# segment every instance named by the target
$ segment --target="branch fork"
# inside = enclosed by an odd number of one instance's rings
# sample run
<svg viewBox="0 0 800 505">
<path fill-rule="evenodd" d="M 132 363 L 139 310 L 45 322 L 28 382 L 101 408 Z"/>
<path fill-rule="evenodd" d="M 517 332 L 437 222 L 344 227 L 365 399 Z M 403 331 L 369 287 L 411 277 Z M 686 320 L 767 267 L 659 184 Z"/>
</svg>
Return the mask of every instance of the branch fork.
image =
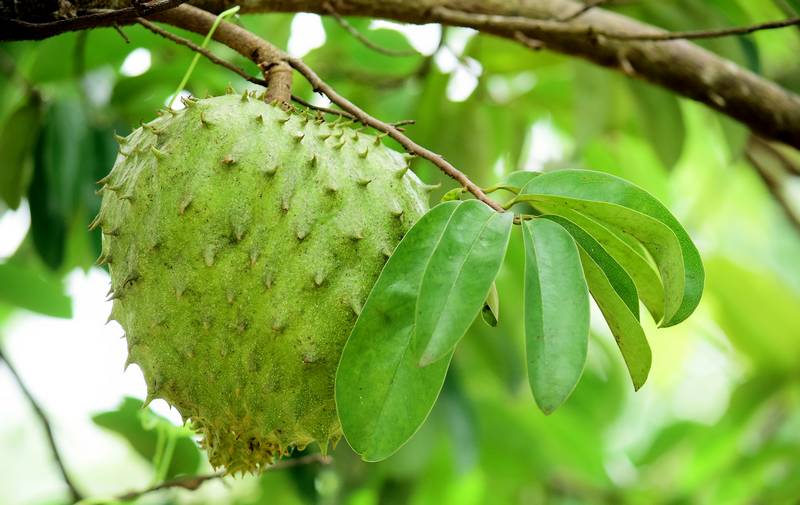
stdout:
<svg viewBox="0 0 800 505">
<path fill-rule="evenodd" d="M 440 155 L 418 144 L 405 135 L 398 126 L 384 122 L 370 115 L 338 93 L 299 58 L 293 57 L 247 30 L 232 23 L 222 21 L 213 35 L 214 39 L 235 50 L 255 63 L 264 75 L 264 81 L 267 85 L 266 101 L 271 102 L 276 101 L 287 106 L 292 98 L 291 91 L 292 69 L 298 71 L 311 85 L 314 91 L 325 95 L 351 118 L 386 134 L 397 142 L 409 153 L 428 160 L 460 184 L 477 198 L 497 212 L 504 212 L 503 207 L 488 197 L 475 183 Z M 200 34 L 208 33 L 216 18 L 214 14 L 189 5 L 182 5 L 173 9 L 159 13 L 152 18 Z M 165 33 L 143 18 L 136 20 L 156 33 L 174 40 L 178 38 Z M 200 53 L 208 57 L 213 61 L 230 69 L 235 67 L 215 57 L 211 57 L 208 52 L 201 49 Z M 197 51 L 199 47 L 186 41 L 180 43 Z"/>
</svg>

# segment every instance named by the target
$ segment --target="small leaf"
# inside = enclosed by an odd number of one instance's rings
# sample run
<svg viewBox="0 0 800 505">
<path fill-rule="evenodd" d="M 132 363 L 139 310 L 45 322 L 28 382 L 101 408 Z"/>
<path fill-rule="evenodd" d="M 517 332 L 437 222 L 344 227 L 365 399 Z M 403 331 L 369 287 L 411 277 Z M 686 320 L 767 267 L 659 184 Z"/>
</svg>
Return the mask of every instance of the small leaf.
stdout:
<svg viewBox="0 0 800 505">
<path fill-rule="evenodd" d="M 344 347 L 336 375 L 335 394 L 337 409 L 344 434 L 349 444 L 365 461 L 377 461 L 387 458 L 405 444 L 426 419 L 441 389 L 450 359 L 442 359 L 428 367 L 419 367 L 411 349 L 417 299 L 425 268 L 451 217 L 462 202 L 446 202 L 435 207 L 420 219 L 401 241 L 381 272 Z"/>
<path fill-rule="evenodd" d="M 694 311 L 702 295 L 704 276 L 703 268 L 699 253 L 684 229 L 669 211 L 654 197 L 642 189 L 622 179 L 608 174 L 586 170 L 563 170 L 546 174 L 531 181 L 522 191 L 526 196 L 519 199 L 537 204 L 560 198 L 560 203 L 627 232 L 629 219 L 636 219 L 638 230 L 656 231 L 658 227 L 649 225 L 640 228 L 647 220 L 639 217 L 649 218 L 669 229 L 675 237 L 679 246 L 678 258 L 672 258 L 673 253 L 660 250 L 665 244 L 658 242 L 648 242 L 631 231 L 634 236 L 646 246 L 659 265 L 666 294 L 665 306 L 675 301 L 670 297 L 671 289 L 679 285 L 683 293 L 677 306 L 665 307 L 665 316 L 661 327 L 671 326 L 684 320 Z M 682 274 L 665 279 L 663 264 L 668 261 L 677 263 L 680 259 Z M 658 236 L 671 242 L 671 238 L 659 231 Z"/>
<path fill-rule="evenodd" d="M 0 133 L 0 198 L 12 209 L 18 208 L 22 197 L 26 192 L 32 174 L 31 169 L 32 165 L 28 162 L 38 131 L 41 118 L 41 105 L 38 96 L 33 96 L 11 114 Z"/>
<path fill-rule="evenodd" d="M 127 396 L 116 410 L 96 414 L 91 417 L 96 425 L 114 432 L 123 437 L 140 456 L 152 464 L 158 451 L 159 430 L 169 434 L 175 437 L 175 447 L 165 478 L 171 478 L 181 474 L 188 475 L 194 474 L 197 470 L 201 460 L 200 452 L 192 438 L 192 431 L 185 428 L 173 426 L 170 422 L 147 409 L 142 409 L 142 401 Z"/>
<path fill-rule="evenodd" d="M 546 414 L 551 413 L 564 402 L 574 389 L 581 376 L 587 355 L 589 323 L 589 296 L 575 241 L 563 227 L 553 221 L 541 219 L 524 222 L 522 226 L 525 250 L 524 299 L 524 320 L 529 383 L 538 406 Z"/>
<path fill-rule="evenodd" d="M 481 314 L 483 320 L 489 327 L 496 327 L 499 321 L 499 298 L 495 282 L 493 282 L 489 294 L 484 303 Z"/>
<path fill-rule="evenodd" d="M 478 200 L 469 200 L 462 203 L 455 211 L 429 259 L 422 281 L 416 308 L 416 325 L 414 337 L 414 350 L 421 366 L 426 366 L 451 353 L 460 339 L 466 332 L 480 311 L 504 258 L 513 222 L 513 213 L 498 213 Z"/>
<path fill-rule="evenodd" d="M 465 191 L 461 186 L 456 188 L 452 189 L 447 192 L 442 196 L 441 201 L 442 202 L 460 200 L 461 196 Z"/>
<path fill-rule="evenodd" d="M 0 301 L 49 316 L 67 318 L 71 317 L 72 313 L 70 297 L 64 294 L 62 285 L 58 280 L 50 279 L 29 267 L 19 264 L 5 263 L 0 265 Z"/>
<path fill-rule="evenodd" d="M 620 350 L 627 367 L 635 389 L 638 390 L 646 381 L 651 364 L 651 352 L 644 333 L 637 319 L 614 289 L 609 280 L 599 265 L 581 248 L 580 255 L 589 289 L 592 295 L 604 316 Z"/>
</svg>

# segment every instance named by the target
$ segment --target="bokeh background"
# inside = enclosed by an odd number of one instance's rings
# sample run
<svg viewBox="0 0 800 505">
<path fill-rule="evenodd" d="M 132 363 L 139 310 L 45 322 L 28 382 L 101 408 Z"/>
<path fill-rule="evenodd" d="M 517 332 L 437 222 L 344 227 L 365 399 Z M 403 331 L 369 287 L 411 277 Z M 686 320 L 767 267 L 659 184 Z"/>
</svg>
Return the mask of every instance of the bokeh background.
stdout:
<svg viewBox="0 0 800 505">
<path fill-rule="evenodd" d="M 333 21 L 309 14 L 244 16 L 236 22 L 304 59 L 342 94 L 384 121 L 417 120 L 406 132 L 418 142 L 442 154 L 484 187 L 513 171 L 582 167 L 618 174 L 647 189 L 665 203 L 686 227 L 702 252 L 708 283 L 697 313 L 678 327 L 657 330 L 647 314 L 642 319 L 653 349 L 653 369 L 646 387 L 634 394 L 612 337 L 595 308 L 589 362 L 576 392 L 555 414 L 545 417 L 536 409 L 527 386 L 522 349 L 522 247 L 516 230 L 499 280 L 500 324 L 492 329 L 477 321 L 458 350 L 439 401 L 422 430 L 395 456 L 378 464 L 362 463 L 342 441 L 329 465 L 310 464 L 250 477 L 209 481 L 196 491 L 177 489 L 147 494 L 140 503 L 303 504 L 451 503 L 656 504 L 800 504 L 800 177 L 789 175 L 789 166 L 800 167 L 798 153 L 784 148 L 780 159 L 755 149 L 746 129 L 699 105 L 615 73 L 545 51 L 536 52 L 468 30 L 351 19 L 351 23 L 382 47 L 417 50 L 416 56 L 389 57 L 366 48 Z M 102 500 L 170 478 L 212 471 L 175 412 L 160 400 L 141 411 L 145 385 L 136 365 L 122 371 L 127 351 L 119 325 L 108 323 L 107 272 L 91 265 L 98 252 L 99 235 L 86 230 L 99 204 L 94 182 L 109 170 L 117 150 L 111 132 L 126 134 L 168 102 L 194 54 L 139 27 L 124 27 L 128 43 L 112 28 L 64 35 L 41 42 L 0 44 L 0 347 L 49 419 L 67 471 L 84 497 Z M 0 505 L 47 505 L 68 502 L 68 492 L 54 462 L 42 423 L 5 364 L 0 363 Z M 786 15 L 792 1 L 674 0 L 620 6 L 626 13 L 672 30 L 748 24 Z M 800 29 L 787 29 L 704 42 L 707 47 L 800 93 Z M 237 76 L 202 59 L 183 92 L 200 96 L 253 87 Z M 437 198 L 453 185 L 427 164 L 415 161 L 414 170 L 429 183 L 444 182 Z M 320 106 L 328 103 L 297 77 L 294 92 Z M 255 72 L 255 68 L 228 49 L 212 43 L 213 52 Z"/>
</svg>

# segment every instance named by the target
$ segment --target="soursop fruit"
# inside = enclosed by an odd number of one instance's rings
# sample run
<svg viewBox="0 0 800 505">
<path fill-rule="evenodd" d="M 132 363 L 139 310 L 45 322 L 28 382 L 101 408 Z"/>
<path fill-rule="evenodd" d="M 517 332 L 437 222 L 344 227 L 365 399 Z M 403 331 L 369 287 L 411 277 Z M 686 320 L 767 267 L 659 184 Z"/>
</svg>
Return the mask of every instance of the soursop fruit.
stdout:
<svg viewBox="0 0 800 505">
<path fill-rule="evenodd" d="M 103 229 L 101 263 L 110 265 L 113 305 L 111 317 L 125 329 L 130 362 L 139 365 L 147 382 L 148 399 L 162 398 L 175 407 L 201 434 L 212 464 L 234 472 L 256 472 L 282 455 L 316 441 L 323 452 L 342 435 L 334 404 L 334 375 L 342 347 L 381 268 L 405 232 L 427 209 L 427 188 L 408 168 L 408 159 L 381 144 L 380 138 L 303 113 L 289 112 L 247 94 L 187 100 L 185 110 L 166 112 L 120 140 L 120 152 L 112 171 L 102 181 L 102 207 L 93 224 Z"/>
</svg>

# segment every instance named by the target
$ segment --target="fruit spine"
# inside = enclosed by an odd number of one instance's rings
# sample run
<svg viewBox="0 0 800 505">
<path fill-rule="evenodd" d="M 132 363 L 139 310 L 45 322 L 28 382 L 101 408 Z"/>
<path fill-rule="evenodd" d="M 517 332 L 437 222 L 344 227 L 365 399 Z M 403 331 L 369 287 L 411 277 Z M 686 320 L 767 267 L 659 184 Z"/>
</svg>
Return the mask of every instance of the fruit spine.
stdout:
<svg viewBox="0 0 800 505">
<path fill-rule="evenodd" d="M 212 465 L 225 467 L 228 472 L 257 471 L 279 456 L 317 441 L 323 451 L 342 436 L 334 405 L 333 380 L 341 349 L 383 264 L 406 231 L 427 209 L 427 188 L 408 168 L 408 159 L 381 144 L 380 138 L 303 113 L 288 112 L 246 94 L 187 100 L 183 111 L 168 111 L 120 140 L 120 152 L 111 173 L 101 180 L 103 203 L 93 225 L 102 228 L 103 244 L 100 263 L 109 265 L 114 303 L 111 317 L 125 328 L 130 362 L 141 366 L 148 388 L 148 399 L 164 398 L 201 432 Z"/>
</svg>

